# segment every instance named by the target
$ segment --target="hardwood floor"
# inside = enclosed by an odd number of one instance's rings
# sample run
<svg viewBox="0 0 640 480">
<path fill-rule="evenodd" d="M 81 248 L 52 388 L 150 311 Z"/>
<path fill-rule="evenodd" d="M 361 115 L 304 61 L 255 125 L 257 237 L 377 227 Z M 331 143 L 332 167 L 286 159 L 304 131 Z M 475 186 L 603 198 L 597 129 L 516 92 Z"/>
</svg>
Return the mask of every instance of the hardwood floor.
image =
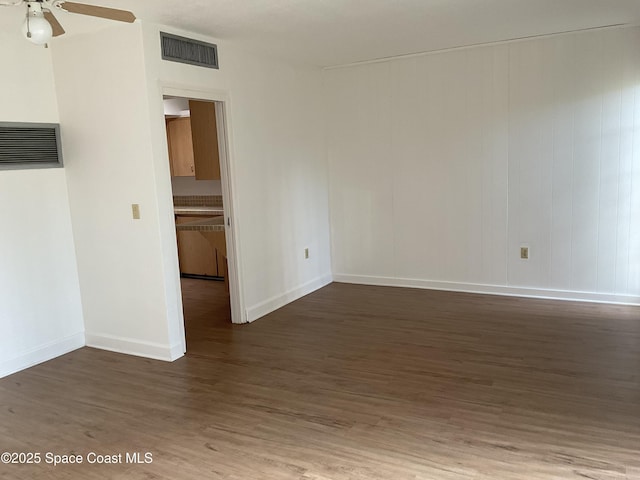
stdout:
<svg viewBox="0 0 640 480">
<path fill-rule="evenodd" d="M 0 465 L 0 479 L 280 479 L 313 480 L 372 479 L 398 480 L 593 479 L 601 480 L 640 479 L 640 308 L 364 286 L 333 284 L 250 325 L 231 326 L 228 303 L 220 298 L 224 285 L 214 282 L 184 280 L 189 355 L 171 364 L 85 348 L 0 381 L 0 450 L 66 454 L 152 452 L 153 463 L 106 465 Z"/>
</svg>

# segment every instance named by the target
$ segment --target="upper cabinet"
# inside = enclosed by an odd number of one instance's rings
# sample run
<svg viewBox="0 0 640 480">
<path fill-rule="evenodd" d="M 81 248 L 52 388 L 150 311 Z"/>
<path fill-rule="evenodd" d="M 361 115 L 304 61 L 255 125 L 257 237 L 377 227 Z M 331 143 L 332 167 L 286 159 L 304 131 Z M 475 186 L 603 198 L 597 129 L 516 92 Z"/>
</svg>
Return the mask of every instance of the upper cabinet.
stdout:
<svg viewBox="0 0 640 480">
<path fill-rule="evenodd" d="M 190 100 L 189 102 L 191 121 L 193 151 L 195 162 L 195 175 L 197 180 L 217 180 L 221 179 L 220 171 L 219 150 L 215 109 L 215 104 L 212 102 L 207 102 Z"/>
<path fill-rule="evenodd" d="M 214 102 L 193 101 L 189 101 L 190 117 L 167 118 L 166 122 L 170 164 L 172 176 L 194 176 L 198 180 L 217 180 L 221 179 L 220 172 L 219 152 L 215 108 Z"/>
<path fill-rule="evenodd" d="M 168 118 L 166 121 L 169 155 L 171 172 L 171 176 L 195 176 L 195 171 L 194 154 L 191 137 L 192 137 L 192 131 L 189 117 L 181 117 L 179 118 Z"/>
</svg>

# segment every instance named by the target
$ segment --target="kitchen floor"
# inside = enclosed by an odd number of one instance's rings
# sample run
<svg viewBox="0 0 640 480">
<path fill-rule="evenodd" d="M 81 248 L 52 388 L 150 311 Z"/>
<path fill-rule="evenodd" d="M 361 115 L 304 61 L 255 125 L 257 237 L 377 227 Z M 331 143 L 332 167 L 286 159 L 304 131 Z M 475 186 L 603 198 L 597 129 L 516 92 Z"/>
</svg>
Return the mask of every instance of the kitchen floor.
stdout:
<svg viewBox="0 0 640 480">
<path fill-rule="evenodd" d="M 187 345 L 187 353 L 192 354 L 205 354 L 212 348 L 211 343 L 212 332 L 218 329 L 229 329 L 231 325 L 231 316 L 229 296 L 225 289 L 225 285 L 222 281 L 182 278 L 181 281 Z"/>
</svg>

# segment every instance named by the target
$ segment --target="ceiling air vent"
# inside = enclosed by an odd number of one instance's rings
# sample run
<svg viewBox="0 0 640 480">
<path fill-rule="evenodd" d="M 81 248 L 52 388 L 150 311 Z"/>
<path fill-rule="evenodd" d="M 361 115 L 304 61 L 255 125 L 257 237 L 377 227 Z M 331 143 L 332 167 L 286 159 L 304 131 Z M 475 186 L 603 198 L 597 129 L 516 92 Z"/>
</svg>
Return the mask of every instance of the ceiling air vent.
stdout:
<svg viewBox="0 0 640 480">
<path fill-rule="evenodd" d="M 172 61 L 210 68 L 218 69 L 218 62 L 217 47 L 215 44 L 211 44 L 163 32 L 160 32 L 162 53 L 162 59 Z"/>
<path fill-rule="evenodd" d="M 16 169 L 62 167 L 62 159 L 59 124 L 19 123 L 0 122 L 0 169 Z"/>
</svg>

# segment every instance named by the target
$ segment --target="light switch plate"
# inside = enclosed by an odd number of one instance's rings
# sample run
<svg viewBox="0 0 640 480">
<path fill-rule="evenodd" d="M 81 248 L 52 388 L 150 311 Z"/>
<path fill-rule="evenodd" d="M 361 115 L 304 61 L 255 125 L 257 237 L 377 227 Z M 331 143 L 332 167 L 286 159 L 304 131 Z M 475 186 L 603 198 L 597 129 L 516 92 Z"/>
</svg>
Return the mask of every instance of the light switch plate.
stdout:
<svg viewBox="0 0 640 480">
<path fill-rule="evenodd" d="M 132 215 L 133 219 L 140 219 L 140 208 L 139 204 L 132 204 Z"/>
</svg>

